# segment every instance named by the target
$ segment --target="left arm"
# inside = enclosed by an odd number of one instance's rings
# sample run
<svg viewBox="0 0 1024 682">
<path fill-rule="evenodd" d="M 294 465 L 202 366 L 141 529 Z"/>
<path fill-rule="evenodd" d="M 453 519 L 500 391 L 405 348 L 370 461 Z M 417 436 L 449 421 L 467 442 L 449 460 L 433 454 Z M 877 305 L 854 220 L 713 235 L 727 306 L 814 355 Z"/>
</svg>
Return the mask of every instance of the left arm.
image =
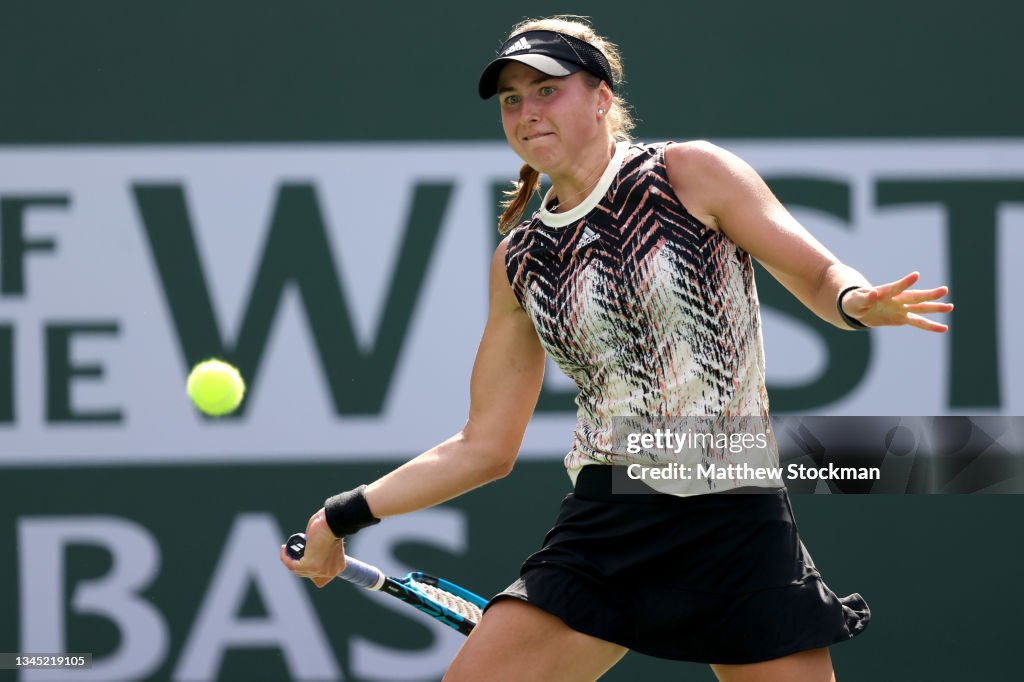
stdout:
<svg viewBox="0 0 1024 682">
<path fill-rule="evenodd" d="M 841 318 L 836 307 L 837 295 L 848 287 L 860 287 L 844 296 L 843 309 L 848 315 L 869 326 L 910 325 L 927 331 L 944 332 L 949 327 L 920 316 L 926 313 L 944 313 L 952 310 L 952 304 L 934 302 L 948 293 L 947 287 L 924 290 L 909 290 L 919 277 L 916 271 L 895 282 L 874 286 L 858 271 L 842 263 L 803 227 L 781 204 L 754 169 L 735 155 L 708 142 L 691 142 L 668 146 L 665 156 L 669 179 L 677 195 L 691 213 L 711 228 L 723 232 L 732 241 L 755 258 L 788 290 L 809 309 L 825 321 L 844 329 L 850 328 Z"/>
</svg>

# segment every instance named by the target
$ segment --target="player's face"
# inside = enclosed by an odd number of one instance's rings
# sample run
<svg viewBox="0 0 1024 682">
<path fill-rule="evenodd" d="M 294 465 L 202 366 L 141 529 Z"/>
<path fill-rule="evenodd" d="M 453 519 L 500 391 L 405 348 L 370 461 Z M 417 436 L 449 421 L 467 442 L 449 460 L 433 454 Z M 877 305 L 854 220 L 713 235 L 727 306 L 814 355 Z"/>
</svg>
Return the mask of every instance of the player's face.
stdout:
<svg viewBox="0 0 1024 682">
<path fill-rule="evenodd" d="M 600 90 L 588 87 L 581 71 L 566 77 L 551 77 L 533 68 L 517 62 L 512 62 L 503 68 L 499 76 L 498 91 L 504 133 L 513 150 L 527 163 L 539 171 L 548 174 L 562 172 L 572 167 L 572 161 L 577 152 L 586 145 L 598 141 L 604 144 L 608 137 L 597 115 Z"/>
</svg>

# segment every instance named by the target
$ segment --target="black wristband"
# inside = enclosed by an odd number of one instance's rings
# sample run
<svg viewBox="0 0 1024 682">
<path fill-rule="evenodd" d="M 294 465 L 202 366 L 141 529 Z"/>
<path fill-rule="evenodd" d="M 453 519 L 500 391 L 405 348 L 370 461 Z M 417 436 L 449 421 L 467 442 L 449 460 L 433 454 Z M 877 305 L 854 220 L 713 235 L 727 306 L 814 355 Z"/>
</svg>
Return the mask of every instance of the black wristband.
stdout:
<svg viewBox="0 0 1024 682">
<path fill-rule="evenodd" d="M 364 496 L 366 485 L 362 485 L 355 489 L 335 495 L 327 499 L 324 504 L 325 518 L 329 527 L 336 537 L 341 538 L 353 534 L 363 528 L 379 523 L 380 519 L 374 517 Z"/>
<path fill-rule="evenodd" d="M 843 308 L 843 299 L 848 292 L 861 288 L 861 285 L 848 287 L 841 291 L 837 298 L 837 309 L 838 313 L 844 322 L 850 327 L 855 330 L 867 330 L 869 327 L 855 318 L 848 315 Z"/>
</svg>

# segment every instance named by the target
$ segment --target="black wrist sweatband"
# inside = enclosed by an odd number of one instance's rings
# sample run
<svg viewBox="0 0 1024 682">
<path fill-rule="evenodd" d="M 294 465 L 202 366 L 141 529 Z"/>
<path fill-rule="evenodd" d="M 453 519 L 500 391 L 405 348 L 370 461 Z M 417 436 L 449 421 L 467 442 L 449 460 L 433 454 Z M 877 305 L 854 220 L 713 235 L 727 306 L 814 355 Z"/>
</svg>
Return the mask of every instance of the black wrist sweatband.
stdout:
<svg viewBox="0 0 1024 682">
<path fill-rule="evenodd" d="M 842 319 L 847 325 L 855 330 L 866 330 L 870 328 L 863 323 L 847 314 L 843 308 L 843 299 L 848 292 L 861 288 L 861 285 L 848 287 L 841 291 L 837 298 L 837 309 L 838 313 Z"/>
<path fill-rule="evenodd" d="M 380 519 L 374 517 L 365 499 L 364 492 L 366 485 L 361 485 L 355 489 L 335 495 L 327 499 L 324 504 L 325 518 L 328 525 L 336 537 L 341 538 L 353 534 L 363 528 L 379 523 Z"/>
</svg>

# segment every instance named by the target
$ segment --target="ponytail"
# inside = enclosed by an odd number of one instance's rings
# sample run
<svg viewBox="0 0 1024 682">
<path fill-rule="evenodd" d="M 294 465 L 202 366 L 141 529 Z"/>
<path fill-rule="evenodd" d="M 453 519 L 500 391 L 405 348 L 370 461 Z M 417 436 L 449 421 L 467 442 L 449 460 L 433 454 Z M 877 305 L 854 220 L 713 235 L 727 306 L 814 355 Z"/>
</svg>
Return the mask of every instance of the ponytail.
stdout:
<svg viewBox="0 0 1024 682">
<path fill-rule="evenodd" d="M 499 232 L 504 235 L 520 220 L 528 205 L 533 193 L 540 189 L 540 173 L 528 164 L 524 164 L 521 168 L 518 181 L 514 182 L 515 189 L 504 193 L 509 199 L 502 204 L 504 211 L 499 220 Z"/>
</svg>

